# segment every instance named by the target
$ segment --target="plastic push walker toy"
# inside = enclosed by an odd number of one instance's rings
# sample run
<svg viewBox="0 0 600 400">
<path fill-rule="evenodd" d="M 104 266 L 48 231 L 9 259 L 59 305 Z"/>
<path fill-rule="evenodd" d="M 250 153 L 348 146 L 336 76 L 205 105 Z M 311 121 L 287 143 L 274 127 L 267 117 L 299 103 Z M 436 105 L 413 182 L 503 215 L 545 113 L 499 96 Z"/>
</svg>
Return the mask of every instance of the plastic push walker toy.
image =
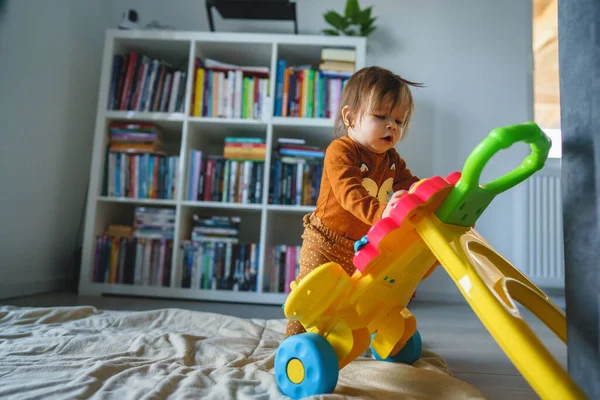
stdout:
<svg viewBox="0 0 600 400">
<path fill-rule="evenodd" d="M 350 278 L 337 263 L 326 263 L 315 269 L 299 283 L 293 282 L 283 310 L 287 318 L 300 321 L 308 332 L 285 339 L 277 350 L 274 368 L 279 388 L 285 395 L 294 398 L 333 392 L 337 383 L 339 371 L 370 347 L 376 359 L 395 362 L 413 363 L 421 354 L 421 341 L 414 317 L 406 307 L 419 282 L 430 274 L 438 264 L 443 266 L 478 317 L 506 354 L 542 399 L 566 399 L 585 398 L 584 394 L 544 346 L 522 318 L 514 302 L 518 302 L 528 309 L 566 343 L 566 315 L 531 281 L 493 249 L 472 227 L 495 196 L 515 186 L 543 167 L 551 145 L 550 139 L 532 122 L 493 130 L 470 154 L 461 173 L 455 172 L 444 178 L 437 176 L 417 182 L 394 206 L 389 217 L 379 220 L 362 240 L 356 241 L 354 261 L 357 271 Z M 519 167 L 502 177 L 483 185 L 478 183 L 484 166 L 497 152 L 521 141 L 530 144 L 531 152 Z"/>
</svg>

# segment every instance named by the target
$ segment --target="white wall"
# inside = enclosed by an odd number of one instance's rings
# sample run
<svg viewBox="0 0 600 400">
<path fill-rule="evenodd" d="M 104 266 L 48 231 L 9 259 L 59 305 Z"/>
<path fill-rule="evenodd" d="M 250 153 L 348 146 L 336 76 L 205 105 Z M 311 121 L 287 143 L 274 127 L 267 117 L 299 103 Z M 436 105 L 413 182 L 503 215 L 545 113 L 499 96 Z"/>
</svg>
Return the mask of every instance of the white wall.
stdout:
<svg viewBox="0 0 600 400">
<path fill-rule="evenodd" d="M 0 291 L 0 298 L 32 293 L 64 286 L 71 274 L 68 268 L 84 201 L 89 169 L 105 22 L 108 15 L 102 2 L 70 0 L 40 1 L 23 1 L 11 0 L 0 2 Z"/>
<path fill-rule="evenodd" d="M 130 7 L 138 11 L 143 25 L 153 20 L 180 30 L 209 30 L 203 0 L 177 0 L 167 4 L 160 0 L 65 1 L 39 2 L 29 11 L 32 1 L 9 1 L 0 24 L 1 62 L 0 124 L 3 140 L 1 154 L 0 187 L 12 189 L 0 197 L 1 228 L 0 255 L 1 281 L 28 283 L 23 273 L 43 280 L 66 275 L 64 265 L 72 245 L 87 179 L 100 64 L 103 29 L 116 26 L 124 9 Z M 387 67 L 409 79 L 425 83 L 427 88 L 415 90 L 416 110 L 410 135 L 398 149 L 415 173 L 423 177 L 459 170 L 470 151 L 494 127 L 532 120 L 531 1 L 459 0 L 449 2 L 445 0 L 361 0 L 361 7 L 373 5 L 378 28 L 369 38 L 367 63 Z M 522 191 L 518 188 L 495 200 L 476 227 L 502 254 L 517 265 L 522 264 Z M 326 26 L 321 15 L 329 9 L 343 10 L 345 0 L 298 0 L 297 4 L 300 33 L 317 34 Z M 223 20 L 216 14 L 216 31 L 293 33 L 292 23 Z M 422 284 L 418 292 L 419 298 L 439 299 L 456 298 L 458 293 L 444 271 L 439 270 Z M 526 150 L 508 151 L 483 172 L 488 179 L 508 171 L 500 162 L 515 166 L 523 159 Z M 25 192 L 30 187 L 40 188 L 41 195 L 33 196 Z M 41 17 L 33 17 L 42 7 Z M 20 161 L 30 159 L 27 167 Z"/>
<path fill-rule="evenodd" d="M 373 15 L 377 16 L 377 29 L 368 39 L 367 64 L 386 67 L 412 80 L 425 83 L 427 88 L 415 90 L 416 110 L 409 137 L 398 147 L 408 164 L 418 176 L 445 175 L 461 168 L 470 151 L 495 127 L 533 120 L 531 33 L 532 14 L 531 1 L 464 0 L 448 1 L 444 0 L 361 0 L 361 7 L 374 6 Z M 520 186 L 496 199 L 478 222 L 477 229 L 498 251 L 517 266 L 525 262 L 523 244 L 523 192 Z M 157 0 L 113 1 L 113 18 L 117 19 L 124 8 L 131 7 L 138 11 L 143 24 L 155 20 L 180 30 L 209 30 L 203 1 L 179 0 L 168 6 Z M 299 33 L 318 34 L 325 26 L 322 14 L 331 8 L 343 12 L 345 0 L 301 0 L 297 2 Z M 222 20 L 215 11 L 215 31 L 293 33 L 293 24 L 286 22 L 265 22 Z M 439 269 L 418 288 L 418 298 L 440 300 L 461 298 L 445 271 Z M 483 172 L 485 182 L 504 173 L 520 164 L 527 151 L 523 145 L 498 155 Z"/>
</svg>

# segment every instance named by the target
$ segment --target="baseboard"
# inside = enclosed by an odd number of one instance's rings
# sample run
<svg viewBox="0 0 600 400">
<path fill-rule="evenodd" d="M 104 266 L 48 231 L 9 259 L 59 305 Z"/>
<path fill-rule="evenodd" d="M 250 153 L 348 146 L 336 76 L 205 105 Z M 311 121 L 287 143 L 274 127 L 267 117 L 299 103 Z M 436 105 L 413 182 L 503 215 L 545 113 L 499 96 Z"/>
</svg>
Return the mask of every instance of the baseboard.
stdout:
<svg viewBox="0 0 600 400">
<path fill-rule="evenodd" d="M 42 293 L 54 291 L 65 290 L 69 288 L 71 283 L 71 278 L 61 277 L 63 278 L 55 278 L 43 280 L 20 282 L 0 283 L 0 299 L 4 299 L 27 296 Z"/>
</svg>

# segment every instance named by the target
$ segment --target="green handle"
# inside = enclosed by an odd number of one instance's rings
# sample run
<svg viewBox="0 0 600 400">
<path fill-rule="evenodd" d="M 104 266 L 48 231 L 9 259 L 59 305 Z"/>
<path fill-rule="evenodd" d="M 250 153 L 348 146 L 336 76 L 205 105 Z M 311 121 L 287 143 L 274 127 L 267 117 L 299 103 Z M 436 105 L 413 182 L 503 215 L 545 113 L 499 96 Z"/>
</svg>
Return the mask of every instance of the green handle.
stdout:
<svg viewBox="0 0 600 400">
<path fill-rule="evenodd" d="M 552 142 L 534 122 L 520 124 L 494 129 L 489 134 L 472 152 L 466 160 L 461 177 L 446 200 L 440 207 L 436 213 L 443 222 L 450 224 L 465 226 L 472 226 L 495 196 L 517 185 L 544 167 Z M 530 144 L 531 152 L 518 167 L 507 174 L 486 184 L 480 185 L 479 180 L 486 164 L 498 151 L 508 148 L 518 142 L 524 142 Z"/>
<path fill-rule="evenodd" d="M 519 184 L 543 167 L 551 146 L 551 141 L 536 124 L 531 122 L 492 130 L 489 134 L 472 152 L 465 163 L 461 177 L 469 188 L 479 187 L 483 190 L 497 195 Z M 530 144 L 531 152 L 523 161 L 521 165 L 509 173 L 486 184 L 479 185 L 480 176 L 486 164 L 498 151 L 508 148 L 518 142 L 524 142 Z"/>
</svg>

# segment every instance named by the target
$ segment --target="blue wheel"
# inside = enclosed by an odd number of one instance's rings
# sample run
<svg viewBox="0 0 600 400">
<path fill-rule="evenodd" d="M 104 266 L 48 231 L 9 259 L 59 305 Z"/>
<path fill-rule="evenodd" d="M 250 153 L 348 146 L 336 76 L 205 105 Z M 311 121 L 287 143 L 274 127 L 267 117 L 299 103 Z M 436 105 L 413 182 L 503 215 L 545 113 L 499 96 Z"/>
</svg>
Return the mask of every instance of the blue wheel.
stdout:
<svg viewBox="0 0 600 400">
<path fill-rule="evenodd" d="M 379 356 L 373 347 L 371 345 L 371 350 L 375 359 L 390 362 L 396 362 L 408 364 L 411 364 L 418 360 L 421 354 L 422 350 L 422 342 L 421 337 L 418 330 L 416 330 L 413 336 L 409 339 L 404 347 L 396 354 L 383 359 Z"/>
<path fill-rule="evenodd" d="M 296 399 L 319 394 L 332 393 L 337 383 L 339 371 L 337 358 L 333 349 L 325 338 L 315 333 L 310 332 L 291 336 L 283 341 L 276 352 L 274 367 L 277 382 L 280 389 L 286 396 Z"/>
</svg>

